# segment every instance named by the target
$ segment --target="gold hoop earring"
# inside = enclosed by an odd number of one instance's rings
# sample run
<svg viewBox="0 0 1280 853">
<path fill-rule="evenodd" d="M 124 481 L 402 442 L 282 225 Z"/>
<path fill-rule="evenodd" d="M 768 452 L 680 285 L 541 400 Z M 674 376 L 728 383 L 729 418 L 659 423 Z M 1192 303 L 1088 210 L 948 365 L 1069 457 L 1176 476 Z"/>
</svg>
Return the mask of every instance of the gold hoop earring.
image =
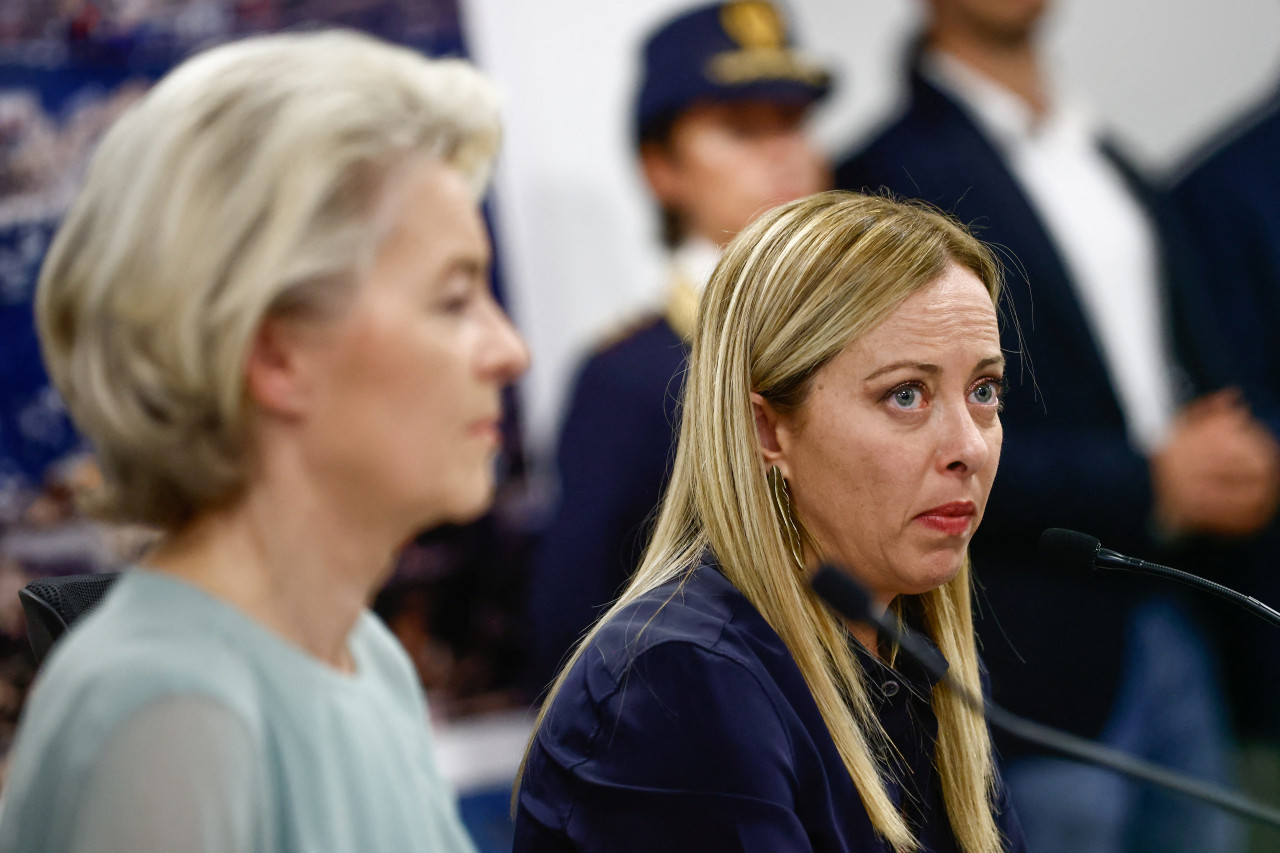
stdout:
<svg viewBox="0 0 1280 853">
<path fill-rule="evenodd" d="M 797 570 L 803 573 L 804 563 L 801 554 L 801 542 L 788 485 L 779 468 L 775 465 L 770 468 L 767 475 L 767 480 L 772 501 L 779 520 L 784 539 L 794 560 Z"/>
</svg>

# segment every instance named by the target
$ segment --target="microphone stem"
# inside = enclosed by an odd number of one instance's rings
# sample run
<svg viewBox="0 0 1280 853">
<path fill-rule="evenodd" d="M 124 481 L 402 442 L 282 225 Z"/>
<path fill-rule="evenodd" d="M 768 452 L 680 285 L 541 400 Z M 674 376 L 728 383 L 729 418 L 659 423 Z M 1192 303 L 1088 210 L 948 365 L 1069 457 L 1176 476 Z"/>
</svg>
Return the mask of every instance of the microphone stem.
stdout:
<svg viewBox="0 0 1280 853">
<path fill-rule="evenodd" d="M 970 691 L 952 677 L 940 656 L 909 629 L 899 627 L 893 620 L 871 610 L 866 592 L 843 571 L 825 565 L 812 579 L 813 589 L 833 610 L 851 620 L 872 624 L 884 635 L 896 642 L 900 651 L 913 659 L 973 711 L 984 716 L 990 725 L 1024 741 L 1044 747 L 1073 759 L 1103 767 L 1213 805 L 1226 811 L 1280 829 L 1280 810 L 1257 802 L 1208 782 L 1203 782 L 1115 749 L 1019 716 Z"/>
<path fill-rule="evenodd" d="M 1236 815 L 1280 828 L 1280 810 L 1259 804 L 1218 786 L 1200 781 L 1123 752 L 1016 715 L 988 702 L 984 702 L 973 709 L 983 711 L 991 724 L 1022 740 L 1045 747 L 1071 758 L 1080 759 L 1108 768 L 1136 779 L 1154 784 L 1212 804 Z M 956 690 L 966 704 L 972 697 L 967 691 Z"/>
<path fill-rule="evenodd" d="M 899 647 L 927 669 L 972 710 L 985 716 L 990 724 L 1022 740 L 1048 749 L 1071 758 L 1104 767 L 1142 781 L 1162 787 L 1211 804 L 1242 817 L 1280 829 L 1280 810 L 1256 802 L 1214 784 L 1203 782 L 1124 752 L 1019 716 L 971 692 L 958 682 L 927 653 L 921 654 L 923 647 L 911 632 L 902 630 L 885 617 L 870 617 L 871 621 L 883 632 L 898 642 Z"/>
<path fill-rule="evenodd" d="M 1247 596 L 1218 583 L 1177 569 L 1144 561 L 1135 561 L 1136 565 L 1128 563 L 1103 563 L 1104 568 L 1151 574 L 1186 585 L 1202 589 L 1240 605 L 1256 616 L 1280 628 L 1280 613 L 1253 597 Z"/>
</svg>

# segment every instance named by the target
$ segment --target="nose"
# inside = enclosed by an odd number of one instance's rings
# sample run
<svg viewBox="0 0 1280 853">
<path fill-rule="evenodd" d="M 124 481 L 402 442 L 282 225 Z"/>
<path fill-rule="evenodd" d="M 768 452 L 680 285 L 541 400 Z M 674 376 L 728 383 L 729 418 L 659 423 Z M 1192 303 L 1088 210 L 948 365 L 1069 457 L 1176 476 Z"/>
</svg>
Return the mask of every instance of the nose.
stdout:
<svg viewBox="0 0 1280 853">
<path fill-rule="evenodd" d="M 956 474 L 970 476 L 982 470 L 990 460 L 992 451 L 990 443 L 982 428 L 970 412 L 966 404 L 961 403 L 948 406 L 943 413 L 938 453 L 939 467 Z"/>
<path fill-rule="evenodd" d="M 491 319 L 488 337 L 482 356 L 482 370 L 485 376 L 500 384 L 508 384 L 525 372 L 530 362 L 530 352 L 524 340 L 501 307 L 495 302 L 490 303 Z"/>
</svg>

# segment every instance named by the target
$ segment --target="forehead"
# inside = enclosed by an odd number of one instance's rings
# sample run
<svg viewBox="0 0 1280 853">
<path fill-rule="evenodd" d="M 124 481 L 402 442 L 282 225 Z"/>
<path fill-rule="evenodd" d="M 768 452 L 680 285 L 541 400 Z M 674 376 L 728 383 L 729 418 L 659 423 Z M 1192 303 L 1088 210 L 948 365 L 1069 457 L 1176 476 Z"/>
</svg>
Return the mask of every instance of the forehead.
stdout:
<svg viewBox="0 0 1280 853">
<path fill-rule="evenodd" d="M 999 354 L 999 329 L 995 307 L 986 288 L 974 273 L 953 263 L 940 277 L 911 295 L 872 330 L 852 343 L 846 352 L 868 362 L 884 362 L 900 359 L 915 359 L 933 362 L 950 357 L 979 360 Z"/>
<path fill-rule="evenodd" d="M 488 253 L 487 233 L 476 202 L 463 176 L 455 169 L 431 157 L 406 164 L 388 178 L 379 214 L 386 237 L 383 251 L 414 250 L 421 254 Z"/>
</svg>

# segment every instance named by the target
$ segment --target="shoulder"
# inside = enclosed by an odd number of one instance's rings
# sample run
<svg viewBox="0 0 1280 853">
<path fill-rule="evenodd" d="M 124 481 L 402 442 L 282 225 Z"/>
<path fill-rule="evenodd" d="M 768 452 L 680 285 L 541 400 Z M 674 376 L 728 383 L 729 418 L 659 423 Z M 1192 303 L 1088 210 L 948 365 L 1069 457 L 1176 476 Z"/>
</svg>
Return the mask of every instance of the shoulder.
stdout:
<svg viewBox="0 0 1280 853">
<path fill-rule="evenodd" d="M 892 128 L 866 148 L 840 163 L 836 171 L 836 186 L 848 190 L 876 193 L 886 190 L 901 198 L 922 199 L 954 214 L 957 205 L 968 200 L 975 190 L 992 191 L 990 187 L 984 187 L 982 181 L 998 178 L 997 183 L 1008 181 L 1006 166 L 989 142 L 967 119 L 959 118 L 963 123 L 940 129 L 930 129 L 901 125 Z"/>
<path fill-rule="evenodd" d="M 628 825 L 628 832 L 656 832 L 650 821 L 655 809 L 662 810 L 675 824 L 708 832 L 721 814 L 740 827 L 753 820 L 789 821 L 800 782 L 799 732 L 786 709 L 787 697 L 751 649 L 752 629 L 743 630 L 741 613 L 713 580 L 695 577 L 681 589 L 672 583 L 613 615 L 576 662 L 547 709 L 531 744 L 520 794 L 520 811 L 544 826 L 561 828 Z M 690 849 L 646 844 L 643 849 Z"/>
<path fill-rule="evenodd" d="M 1175 191 L 1212 196 L 1226 189 L 1235 189 L 1257 179 L 1260 175 L 1280 173 L 1274 166 L 1274 152 L 1280 144 L 1280 92 L 1233 124 L 1190 157 L 1175 179 Z"/>
<path fill-rule="evenodd" d="M 785 699 L 758 648 L 782 644 L 745 599 L 720 573 L 704 565 L 680 581 L 667 583 L 609 617 L 574 664 L 547 714 L 540 738 L 565 744 L 577 741 L 585 759 L 589 746 L 580 738 L 607 730 L 611 739 L 626 731 L 645 732 L 657 743 L 681 741 L 713 728 L 719 741 L 730 742 L 737 727 L 779 730 L 778 722 Z"/>
<path fill-rule="evenodd" d="M 758 661 L 750 651 L 746 636 L 755 629 L 750 618 L 756 613 L 746 598 L 715 568 L 703 564 L 680 578 L 659 586 L 615 613 L 600 627 L 589 648 L 595 652 L 594 663 L 616 680 L 621 679 L 644 657 L 662 646 L 669 645 L 692 652 L 696 650 L 753 667 Z"/>
<path fill-rule="evenodd" d="M 908 103 L 862 146 L 843 159 L 837 168 L 837 185 L 849 189 L 859 189 L 858 181 L 872 178 L 909 180 L 913 177 L 905 170 L 909 167 L 926 167 L 939 159 L 950 160 L 962 155 L 967 156 L 982 136 L 960 106 L 917 74 L 912 75 Z M 889 188 L 898 191 L 897 184 L 890 182 Z"/>
<path fill-rule="evenodd" d="M 76 714 L 83 722 L 107 728 L 131 710 L 166 695 L 195 694 L 213 697 L 248 719 L 253 716 L 256 674 L 250 660 L 226 638 L 234 628 L 220 622 L 217 606 L 209 607 L 191 590 L 177 588 L 179 583 L 133 570 L 123 576 L 104 603 L 64 638 L 51 652 L 31 701 L 51 712 Z M 193 599 L 198 602 L 195 610 L 188 606 Z"/>
<path fill-rule="evenodd" d="M 628 323 L 619 331 L 607 336 L 592 352 L 584 363 L 579 375 L 579 388 L 626 387 L 641 383 L 652 384 L 656 379 L 665 386 L 686 357 L 684 344 L 662 315 L 648 314 Z"/>
<path fill-rule="evenodd" d="M 210 726 L 226 736 L 221 743 L 243 744 L 241 755 L 257 755 L 265 735 L 258 676 L 246 659 L 201 621 L 201 615 L 179 608 L 164 589 L 125 575 L 106 601 L 53 649 L 27 705 L 15 739 L 7 788 L 15 814 L 72 814 L 95 770 L 123 740 L 136 745 L 159 733 L 161 720 L 170 735 L 183 726 L 194 749 L 208 743 Z"/>
</svg>

